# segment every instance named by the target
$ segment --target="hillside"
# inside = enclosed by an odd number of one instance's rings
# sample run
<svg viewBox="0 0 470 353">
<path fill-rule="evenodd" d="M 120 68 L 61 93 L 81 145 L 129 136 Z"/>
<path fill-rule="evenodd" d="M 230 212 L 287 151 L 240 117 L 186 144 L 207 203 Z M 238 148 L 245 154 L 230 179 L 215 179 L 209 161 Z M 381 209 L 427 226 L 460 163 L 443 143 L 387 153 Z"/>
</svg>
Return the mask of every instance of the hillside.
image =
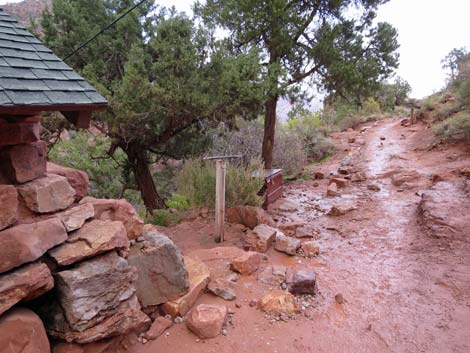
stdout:
<svg viewBox="0 0 470 353">
<path fill-rule="evenodd" d="M 51 0 L 26 0 L 16 3 L 12 3 L 6 4 L 0 7 L 5 11 L 16 16 L 21 24 L 26 27 L 30 27 L 31 20 L 39 20 L 41 14 L 44 10 L 51 2 Z"/>
</svg>

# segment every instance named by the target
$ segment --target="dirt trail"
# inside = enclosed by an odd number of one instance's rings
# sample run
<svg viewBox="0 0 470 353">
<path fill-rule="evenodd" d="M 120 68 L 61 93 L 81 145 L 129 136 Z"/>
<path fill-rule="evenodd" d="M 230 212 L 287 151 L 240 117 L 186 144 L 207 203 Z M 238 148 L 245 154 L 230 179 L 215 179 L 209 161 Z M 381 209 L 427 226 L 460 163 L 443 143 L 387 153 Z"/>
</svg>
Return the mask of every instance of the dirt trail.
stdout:
<svg viewBox="0 0 470 353">
<path fill-rule="evenodd" d="M 201 342 L 182 324 L 173 326 L 167 335 L 147 344 L 135 346 L 133 352 L 146 353 L 169 352 L 225 352 L 229 353 L 300 352 L 470 352 L 470 246 L 468 242 L 451 242 L 427 237 L 417 222 L 417 206 L 420 200 L 420 191 L 431 186 L 430 176 L 437 174 L 446 179 L 456 178 L 452 171 L 459 166 L 470 165 L 470 151 L 456 148 L 427 150 L 431 133 L 423 128 L 403 128 L 397 120 L 386 120 L 364 131 L 344 133 L 337 136 L 338 145 L 347 150 L 319 167 L 326 172 L 335 171 L 341 162 L 350 162 L 368 175 L 368 180 L 342 189 L 340 198 L 325 198 L 327 180 L 302 182 L 288 185 L 283 202 L 288 201 L 297 204 L 297 212 L 283 212 L 272 209 L 279 219 L 293 219 L 303 221 L 318 230 L 321 255 L 313 259 L 288 257 L 273 250 L 268 252 L 271 263 L 292 266 L 314 266 L 318 274 L 319 293 L 313 306 L 294 320 L 271 322 L 259 311 L 247 304 L 253 299 L 259 299 L 272 288 L 258 283 L 255 276 L 240 278 L 236 286 L 238 308 L 232 303 L 206 294 L 198 301 L 208 303 L 224 303 L 235 312 L 232 325 L 228 327 L 228 335 Z M 175 242 L 187 253 L 197 247 L 211 247 L 210 223 L 202 221 L 184 224 L 168 230 Z M 391 183 L 390 176 L 402 170 L 416 170 L 419 174 L 399 188 Z M 332 205 L 353 203 L 357 209 L 340 217 L 327 217 L 326 212 Z M 337 304 L 334 298 L 339 292 L 345 297 L 345 304 Z M 380 187 L 380 192 L 371 191 L 367 187 L 371 182 Z M 229 244 L 237 244 L 237 237 L 229 237 Z M 348 145 L 347 139 L 355 136 L 356 142 Z"/>
</svg>

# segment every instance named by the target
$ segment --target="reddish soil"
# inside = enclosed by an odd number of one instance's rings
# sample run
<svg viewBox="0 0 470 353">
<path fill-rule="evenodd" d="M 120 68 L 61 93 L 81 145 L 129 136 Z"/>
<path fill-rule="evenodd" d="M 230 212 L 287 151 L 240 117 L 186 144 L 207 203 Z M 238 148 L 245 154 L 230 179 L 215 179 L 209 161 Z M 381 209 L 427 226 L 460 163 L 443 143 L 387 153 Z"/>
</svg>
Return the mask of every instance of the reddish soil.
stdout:
<svg viewBox="0 0 470 353">
<path fill-rule="evenodd" d="M 398 120 L 386 120 L 371 126 L 362 133 L 357 131 L 337 134 L 335 138 L 340 151 L 333 159 L 317 167 L 324 172 L 336 171 L 341 162 L 348 158 L 368 176 L 368 180 L 340 189 L 341 197 L 326 197 L 327 180 L 297 182 L 287 186 L 284 199 L 278 202 L 277 206 L 288 201 L 298 205 L 298 211 L 281 213 L 275 206 L 270 210 L 281 222 L 288 219 L 303 221 L 318 231 L 321 251 L 318 258 L 290 257 L 271 249 L 268 253 L 270 263 L 291 266 L 313 266 L 317 271 L 319 292 L 312 306 L 292 320 L 282 321 L 271 320 L 248 303 L 274 288 L 258 283 L 256 274 L 238 279 L 236 286 L 237 299 L 231 303 L 206 293 L 197 303 L 223 303 L 234 311 L 233 324 L 227 326 L 227 335 L 208 340 L 199 340 L 182 324 L 175 324 L 166 334 L 144 345 L 139 343 L 131 348 L 131 353 L 185 352 L 269 353 L 280 352 L 470 352 L 470 232 L 464 240 L 429 237 L 418 223 L 417 209 L 422 191 L 430 187 L 432 176 L 436 174 L 448 182 L 463 178 L 455 173 L 458 168 L 470 166 L 470 150 L 462 146 L 428 148 L 432 142 L 432 133 L 425 125 L 402 127 Z M 186 254 L 204 248 L 216 247 L 212 239 L 212 221 L 205 219 L 198 219 L 164 230 Z M 392 185 L 390 176 L 402 169 L 418 171 L 419 175 L 400 187 Z M 325 215 L 332 205 L 352 203 L 358 208 L 338 218 Z M 234 227 L 227 226 L 228 240 L 224 245 L 239 245 L 239 231 Z M 367 187 L 372 182 L 382 189 L 378 192 L 370 191 Z M 339 293 L 344 296 L 344 304 L 337 304 L 334 296 Z M 348 144 L 350 137 L 356 137 L 356 143 Z"/>
</svg>

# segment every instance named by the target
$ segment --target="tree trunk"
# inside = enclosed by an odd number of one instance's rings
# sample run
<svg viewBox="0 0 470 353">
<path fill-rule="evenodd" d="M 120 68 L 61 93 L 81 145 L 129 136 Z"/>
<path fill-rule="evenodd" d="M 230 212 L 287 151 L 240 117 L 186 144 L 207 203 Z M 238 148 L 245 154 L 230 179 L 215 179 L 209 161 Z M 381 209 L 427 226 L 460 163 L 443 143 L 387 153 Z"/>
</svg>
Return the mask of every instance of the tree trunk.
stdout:
<svg viewBox="0 0 470 353">
<path fill-rule="evenodd" d="M 262 156 L 264 163 L 266 169 L 271 169 L 273 160 L 273 151 L 275 134 L 276 116 L 276 110 L 277 106 L 278 96 L 269 97 L 265 104 L 265 112 L 264 133 L 262 149 Z"/>
<path fill-rule="evenodd" d="M 146 157 L 146 152 L 132 146 L 128 146 L 126 152 L 128 156 L 130 164 L 132 168 L 137 186 L 140 191 L 146 209 L 150 211 L 157 209 L 161 209 L 166 208 L 164 200 L 159 194 L 157 190 L 151 173 L 149 167 L 148 161 Z"/>
</svg>

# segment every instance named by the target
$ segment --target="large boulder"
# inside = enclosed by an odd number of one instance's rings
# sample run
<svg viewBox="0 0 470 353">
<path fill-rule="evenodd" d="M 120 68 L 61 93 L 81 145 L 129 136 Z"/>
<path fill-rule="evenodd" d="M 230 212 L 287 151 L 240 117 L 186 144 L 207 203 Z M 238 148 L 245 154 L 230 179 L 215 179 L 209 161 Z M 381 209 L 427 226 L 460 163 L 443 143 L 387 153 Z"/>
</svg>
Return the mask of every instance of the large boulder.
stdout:
<svg viewBox="0 0 470 353">
<path fill-rule="evenodd" d="M 59 175 L 65 177 L 68 181 L 71 186 L 75 191 L 75 195 L 74 196 L 76 202 L 80 200 L 87 195 L 89 186 L 89 178 L 86 172 L 79 170 L 65 167 L 49 162 L 47 164 L 47 173 Z"/>
<path fill-rule="evenodd" d="M 257 225 L 251 232 L 250 230 L 243 234 L 242 239 L 243 247 L 246 249 L 262 252 L 266 252 L 271 246 L 274 241 L 276 236 L 277 230 L 265 224 Z"/>
<path fill-rule="evenodd" d="M 31 310 L 23 308 L 17 308 L 0 317 L 0 353 L 51 353 L 50 346 L 43 323 L 37 315 Z"/>
<path fill-rule="evenodd" d="M 47 331 L 52 337 L 65 340 L 69 342 L 86 343 L 109 337 L 126 333 L 134 329 L 140 329 L 149 324 L 149 318 L 140 311 L 140 306 L 135 293 L 135 285 L 137 278 L 136 269 L 128 264 L 126 260 L 120 257 L 114 251 L 78 264 L 70 269 L 59 272 L 55 275 L 56 282 L 55 299 L 58 303 L 54 303 L 50 306 L 42 308 L 42 313 L 45 319 Z"/>
<path fill-rule="evenodd" d="M 77 262 L 114 249 L 129 249 L 129 243 L 123 223 L 116 221 L 108 221 L 94 220 L 85 224 L 82 228 L 70 235 L 65 243 L 49 251 L 49 255 L 55 260 L 58 265 L 63 266 L 70 265 Z"/>
<path fill-rule="evenodd" d="M 226 211 L 226 218 L 227 222 L 232 223 L 242 224 L 251 229 L 253 229 L 257 226 L 261 224 L 266 224 L 273 227 L 275 226 L 275 223 L 271 216 L 263 209 L 258 207 L 248 206 L 235 206 L 237 207 L 228 208 Z"/>
<path fill-rule="evenodd" d="M 8 227 L 16 222 L 18 218 L 18 195 L 15 187 L 11 185 L 0 185 L 0 203 L 1 207 L 0 218 L 0 231 Z"/>
<path fill-rule="evenodd" d="M 17 303 L 22 301 L 26 301 L 34 299 L 42 295 L 54 287 L 54 280 L 48 267 L 42 263 L 34 263 L 23 266 L 6 274 L 0 275 L 0 315 Z"/>
<path fill-rule="evenodd" d="M 18 189 L 28 208 L 33 211 L 39 213 L 47 213 L 59 211 L 68 208 L 74 201 L 75 192 L 68 182 L 66 178 L 58 175 L 48 174 L 46 177 L 40 178 L 21 185 Z"/>
<path fill-rule="evenodd" d="M 67 233 L 62 223 L 59 219 L 54 218 L 30 224 L 19 225 L 0 232 L 0 274 L 26 263 L 36 261 L 50 249 L 66 241 L 67 239 Z"/>
<path fill-rule="evenodd" d="M 137 268 L 138 273 L 137 290 L 137 295 L 141 303 L 144 308 L 158 305 L 178 298 L 187 293 L 189 288 L 189 281 L 182 254 L 172 241 L 165 235 L 156 231 L 146 231 L 143 236 L 143 241 L 138 241 L 131 247 L 128 258 L 129 263 Z"/>
<path fill-rule="evenodd" d="M 186 256 L 184 260 L 189 277 L 190 287 L 188 293 L 177 299 L 168 302 L 162 305 L 163 311 L 173 317 L 180 316 L 184 316 L 191 308 L 197 300 L 203 293 L 207 286 L 211 278 L 209 269 L 202 261 Z"/>
<path fill-rule="evenodd" d="M 89 203 L 93 205 L 95 212 L 95 219 L 117 221 L 121 221 L 126 229 L 129 240 L 134 240 L 141 236 L 143 232 L 144 223 L 138 215 L 132 205 L 127 201 L 123 199 L 121 200 L 99 199 L 87 197 L 80 201 L 80 204 L 84 204 Z"/>
<path fill-rule="evenodd" d="M 40 140 L 40 136 L 41 126 L 36 118 L 37 121 L 8 123 L 9 122 L 0 121 L 0 146 L 5 146 L 22 144 L 35 142 Z"/>
<path fill-rule="evenodd" d="M 12 183 L 23 183 L 45 176 L 46 172 L 46 162 L 47 152 L 46 143 L 43 141 L 39 141 L 34 143 L 17 145 L 3 149 L 0 154 L 0 164 L 4 174 Z"/>
<path fill-rule="evenodd" d="M 200 338 L 204 339 L 217 337 L 220 334 L 228 316 L 228 309 L 223 305 L 218 305 L 200 304 L 191 311 L 187 319 L 187 324 L 188 328 Z"/>
</svg>

